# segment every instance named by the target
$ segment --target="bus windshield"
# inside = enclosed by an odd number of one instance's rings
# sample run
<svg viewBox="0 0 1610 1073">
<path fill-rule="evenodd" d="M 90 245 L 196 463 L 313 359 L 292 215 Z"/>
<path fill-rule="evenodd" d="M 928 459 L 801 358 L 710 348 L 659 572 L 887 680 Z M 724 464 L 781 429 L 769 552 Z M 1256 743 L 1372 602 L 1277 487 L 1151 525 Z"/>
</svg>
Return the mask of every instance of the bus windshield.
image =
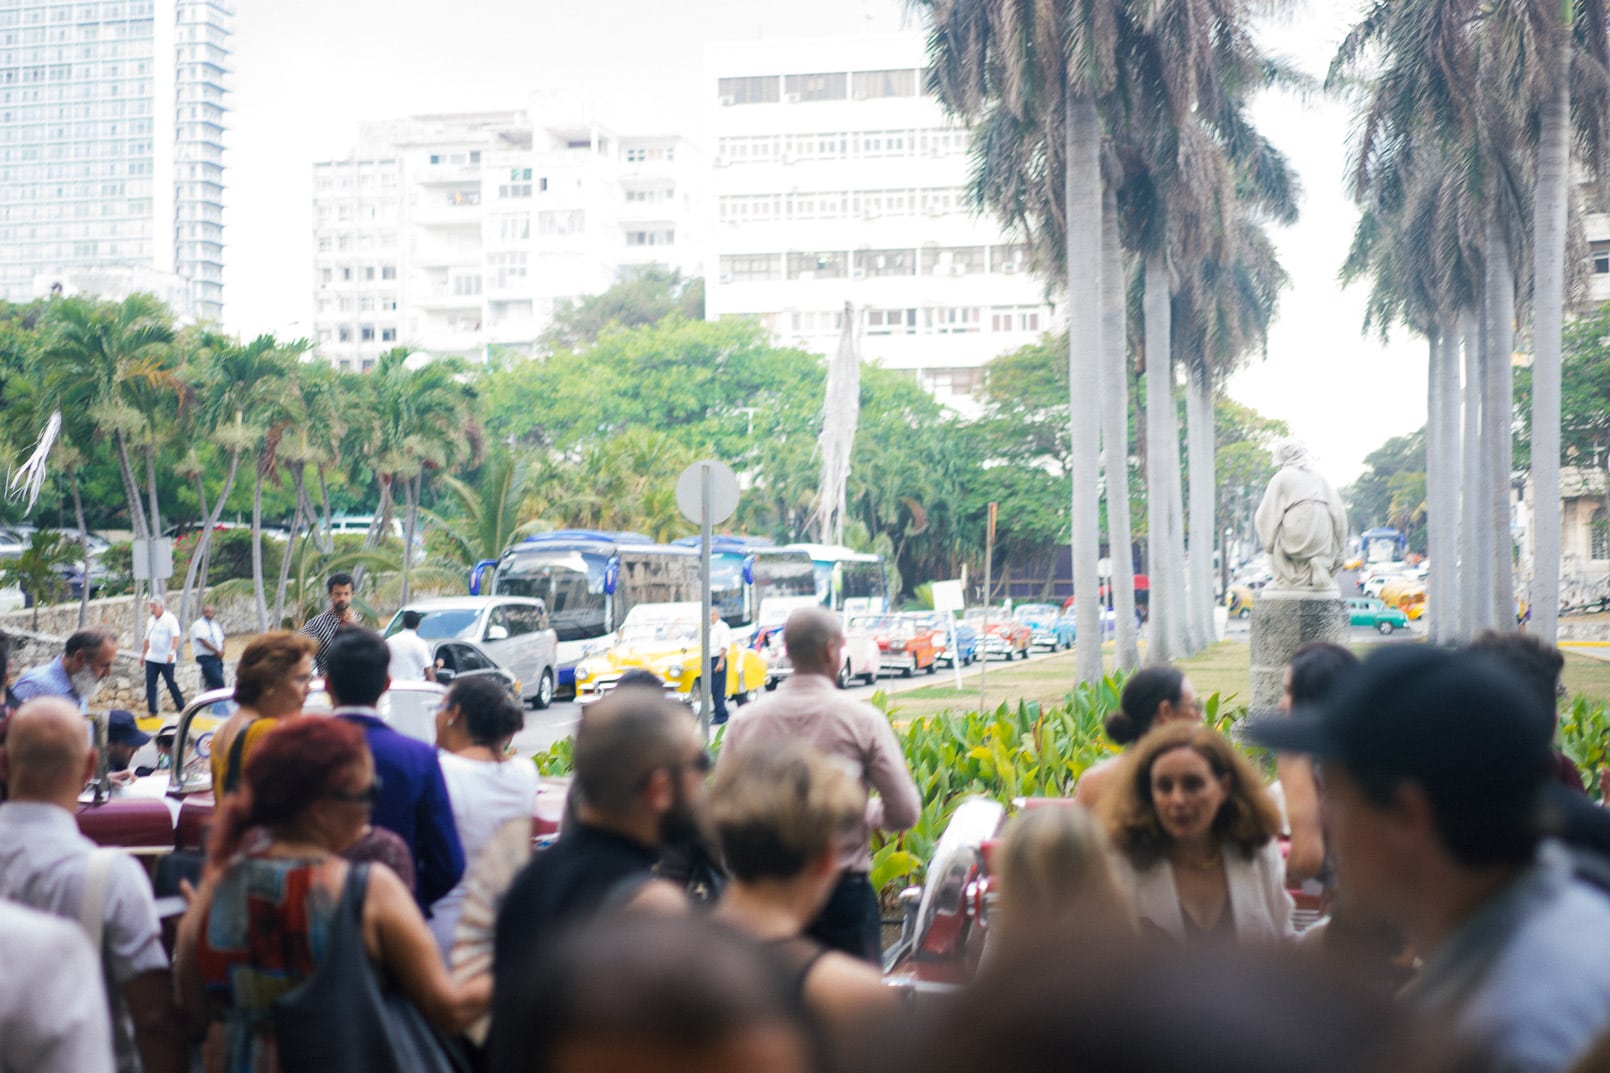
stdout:
<svg viewBox="0 0 1610 1073">
<path fill-rule="evenodd" d="M 499 595 L 531 596 L 543 599 L 549 611 L 552 625 L 560 641 L 576 641 L 601 636 L 610 630 L 606 620 L 606 598 L 604 587 L 607 557 L 599 554 L 555 549 L 551 550 L 524 550 L 507 555 L 498 567 L 494 592 Z"/>
</svg>

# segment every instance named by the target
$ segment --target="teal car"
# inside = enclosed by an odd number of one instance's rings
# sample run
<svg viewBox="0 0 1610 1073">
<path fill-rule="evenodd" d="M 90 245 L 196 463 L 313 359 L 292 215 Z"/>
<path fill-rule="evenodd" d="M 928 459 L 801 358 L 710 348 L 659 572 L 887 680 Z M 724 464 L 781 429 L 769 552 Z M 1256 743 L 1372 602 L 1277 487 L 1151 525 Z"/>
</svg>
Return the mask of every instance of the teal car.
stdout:
<svg viewBox="0 0 1610 1073">
<path fill-rule="evenodd" d="M 1385 635 L 1390 635 L 1398 629 L 1408 630 L 1409 626 L 1408 619 L 1402 611 L 1394 607 L 1389 607 L 1380 600 L 1370 597 L 1355 597 L 1347 600 L 1350 625 L 1370 627 Z"/>
</svg>

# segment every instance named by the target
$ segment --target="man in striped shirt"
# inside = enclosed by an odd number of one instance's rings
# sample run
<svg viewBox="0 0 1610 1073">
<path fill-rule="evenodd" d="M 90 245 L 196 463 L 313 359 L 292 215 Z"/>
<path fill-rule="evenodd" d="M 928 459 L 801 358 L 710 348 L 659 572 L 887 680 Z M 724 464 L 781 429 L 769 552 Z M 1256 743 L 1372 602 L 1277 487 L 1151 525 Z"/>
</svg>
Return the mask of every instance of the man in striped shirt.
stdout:
<svg viewBox="0 0 1610 1073">
<path fill-rule="evenodd" d="M 336 572 L 327 578 L 328 609 L 307 620 L 299 632 L 314 638 L 318 643 L 318 649 L 314 657 L 315 673 L 321 676 L 326 672 L 325 658 L 330 643 L 339 628 L 344 625 L 362 625 L 362 617 L 352 606 L 354 584 L 352 576 L 344 572 Z"/>
</svg>

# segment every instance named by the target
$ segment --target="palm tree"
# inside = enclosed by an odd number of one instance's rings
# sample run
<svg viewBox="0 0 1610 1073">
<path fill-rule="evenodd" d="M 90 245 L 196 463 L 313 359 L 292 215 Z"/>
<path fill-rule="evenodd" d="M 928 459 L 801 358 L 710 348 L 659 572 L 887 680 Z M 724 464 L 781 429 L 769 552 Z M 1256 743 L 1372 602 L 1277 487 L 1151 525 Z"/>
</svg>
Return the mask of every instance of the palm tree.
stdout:
<svg viewBox="0 0 1610 1073">
<path fill-rule="evenodd" d="M 454 561 L 466 567 L 487 559 L 496 559 L 515 540 L 540 524 L 522 520 L 522 505 L 532 484 L 532 472 L 529 464 L 501 448 L 491 452 L 483 462 L 477 480 L 473 485 L 445 473 L 439 480 L 453 508 L 451 515 L 428 511 L 424 512 Z"/>
<path fill-rule="evenodd" d="M 1115 666 L 1126 671 L 1139 667 L 1129 495 L 1129 415 L 1126 308 L 1124 290 L 1125 275 L 1119 228 L 1116 191 L 1112 183 L 1106 184 L 1103 196 L 1103 342 L 1106 352 L 1101 366 L 1103 483 L 1107 511 L 1110 576 L 1115 623 Z"/>
<path fill-rule="evenodd" d="M 39 608 L 41 604 L 55 602 L 67 590 L 68 584 L 61 573 L 77 561 L 78 553 L 60 533 L 38 530 L 31 534 L 27 545 L 18 557 L 0 561 L 0 585 L 18 587 L 24 592 L 32 609 L 31 628 L 36 633 L 39 628 Z M 90 584 L 87 567 L 84 574 L 83 588 L 87 590 Z"/>
</svg>

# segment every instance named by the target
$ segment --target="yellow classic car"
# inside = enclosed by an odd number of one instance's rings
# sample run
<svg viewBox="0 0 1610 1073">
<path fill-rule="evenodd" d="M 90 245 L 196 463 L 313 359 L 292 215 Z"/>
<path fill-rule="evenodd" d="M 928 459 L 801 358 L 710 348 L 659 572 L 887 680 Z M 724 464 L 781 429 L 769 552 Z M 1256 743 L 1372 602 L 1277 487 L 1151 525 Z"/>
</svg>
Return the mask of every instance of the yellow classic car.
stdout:
<svg viewBox="0 0 1610 1073">
<path fill-rule="evenodd" d="M 622 675 L 634 667 L 649 671 L 663 682 L 667 694 L 698 709 L 700 684 L 700 604 L 688 602 L 634 605 L 608 647 L 585 656 L 574 668 L 577 702 L 587 705 L 616 687 Z M 726 693 L 728 698 L 744 704 L 763 688 L 768 674 L 764 658 L 735 639 L 727 651 Z"/>
</svg>

